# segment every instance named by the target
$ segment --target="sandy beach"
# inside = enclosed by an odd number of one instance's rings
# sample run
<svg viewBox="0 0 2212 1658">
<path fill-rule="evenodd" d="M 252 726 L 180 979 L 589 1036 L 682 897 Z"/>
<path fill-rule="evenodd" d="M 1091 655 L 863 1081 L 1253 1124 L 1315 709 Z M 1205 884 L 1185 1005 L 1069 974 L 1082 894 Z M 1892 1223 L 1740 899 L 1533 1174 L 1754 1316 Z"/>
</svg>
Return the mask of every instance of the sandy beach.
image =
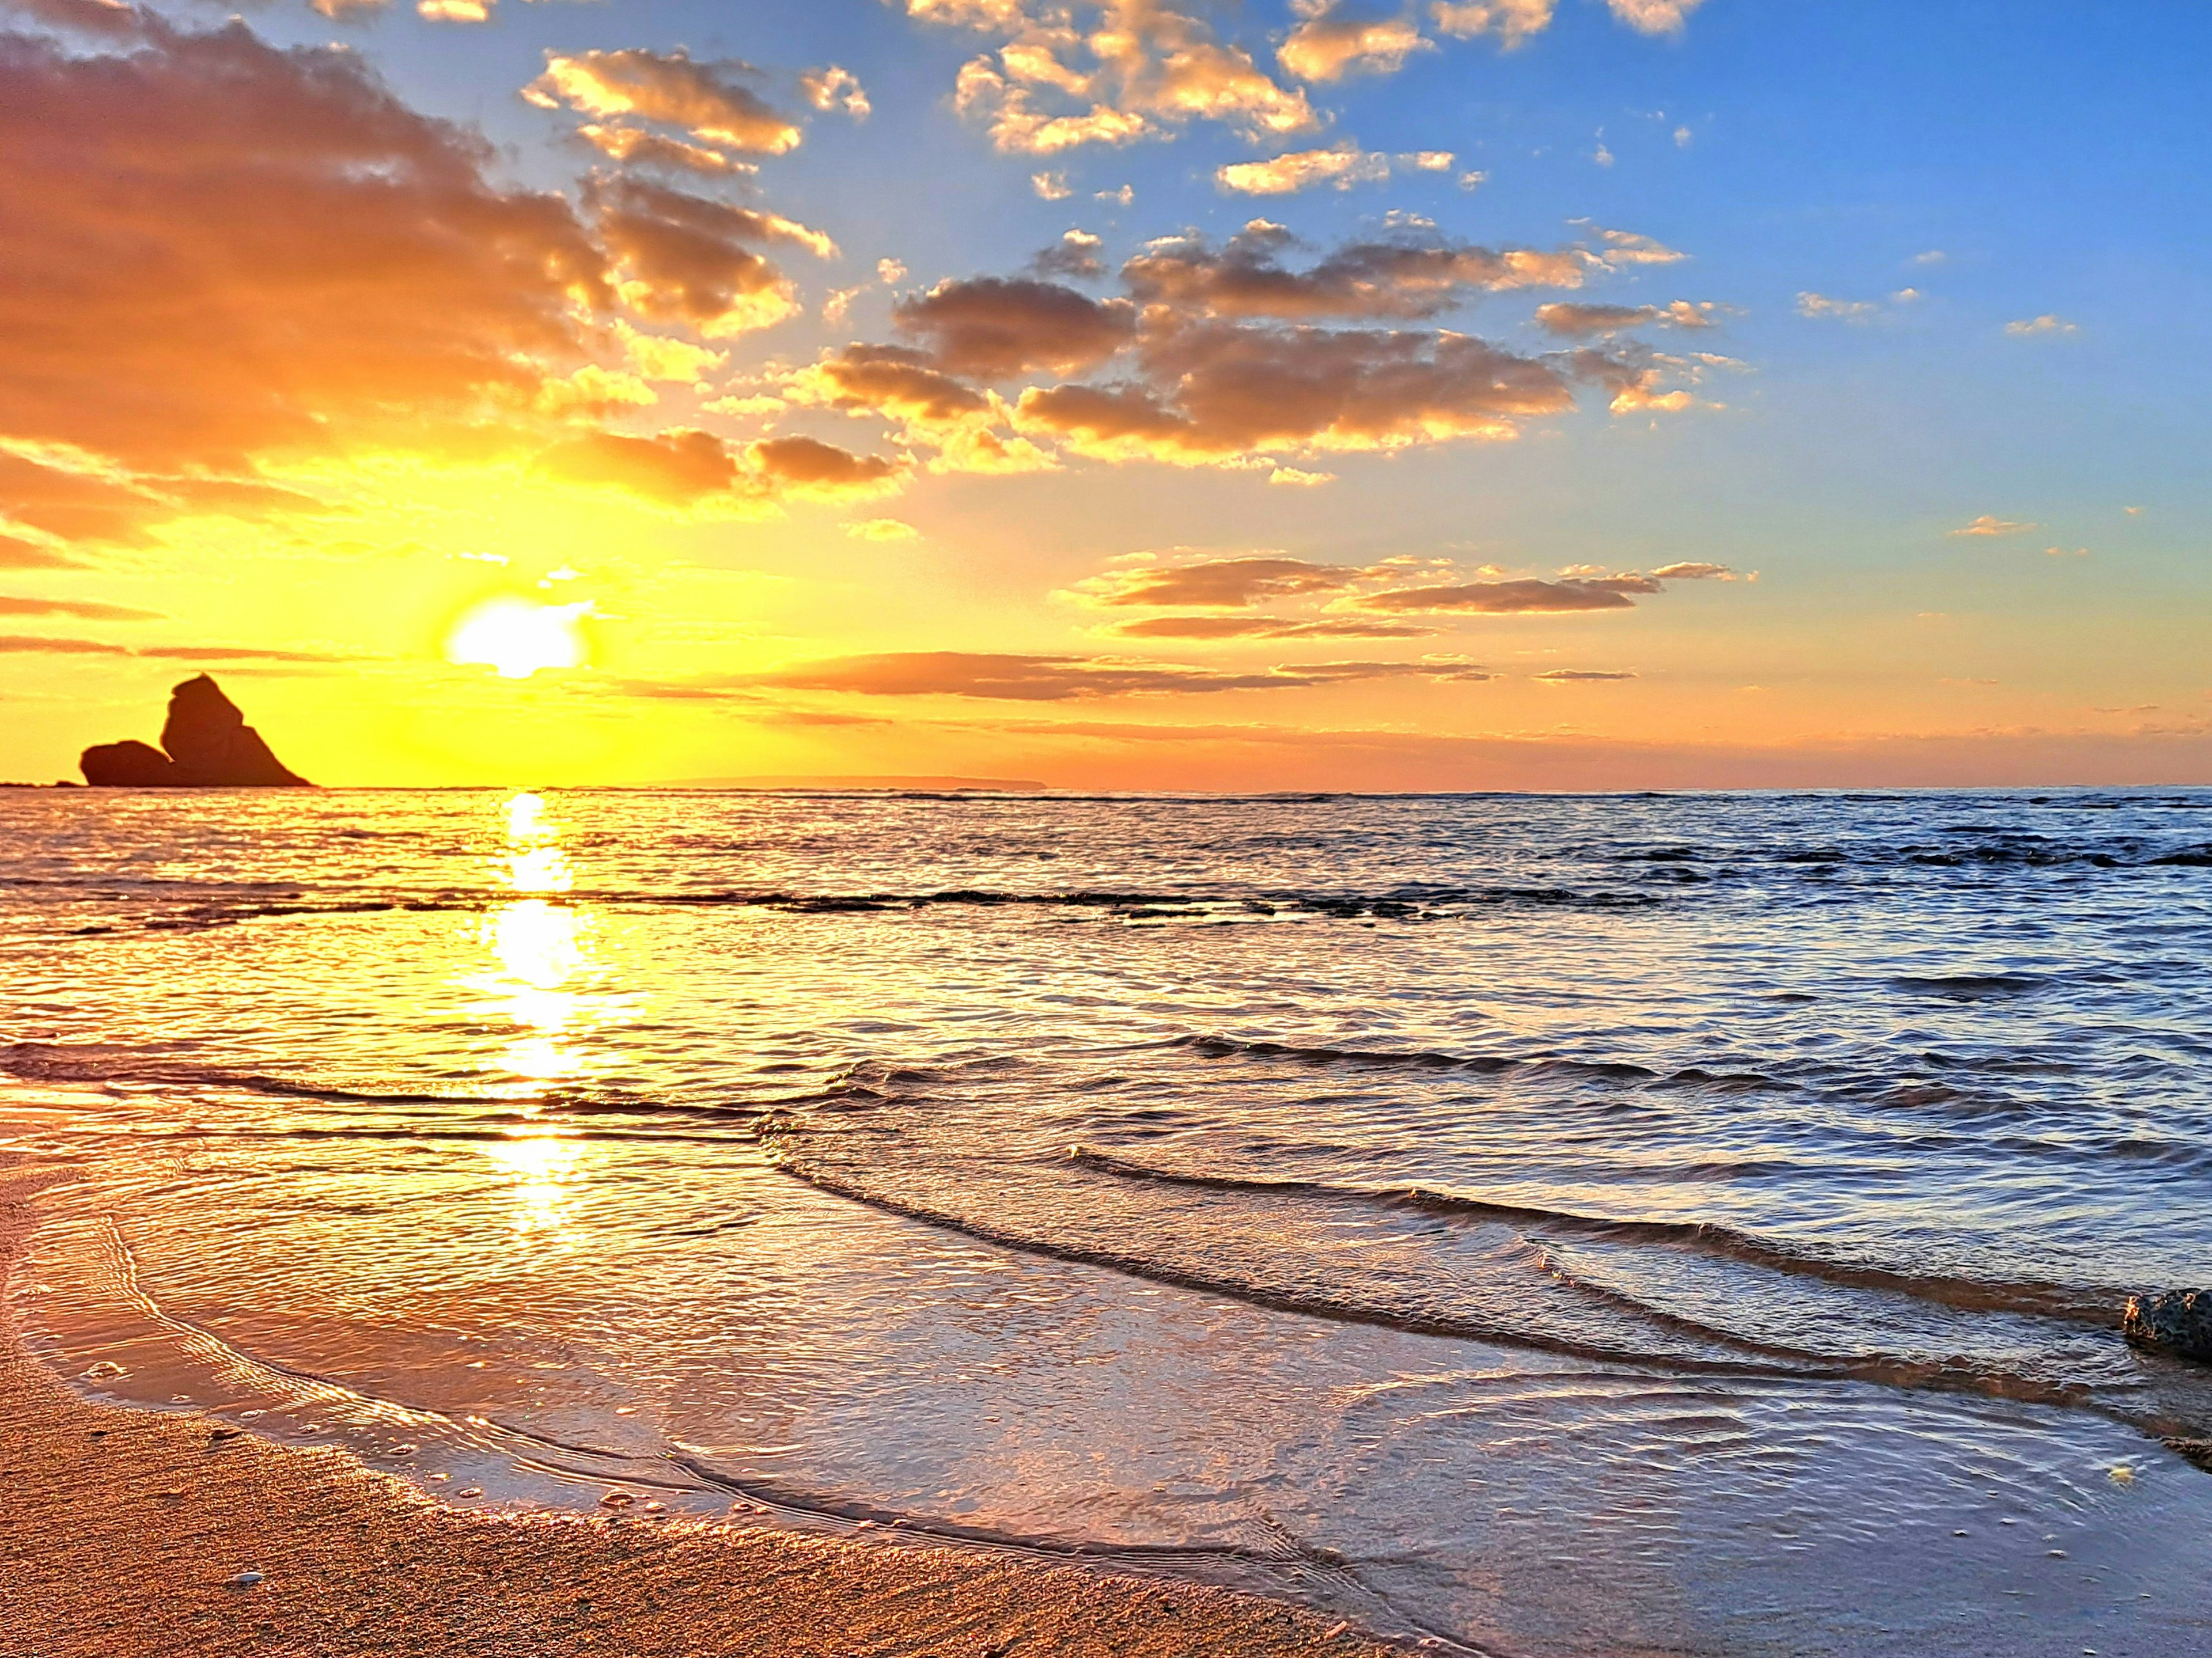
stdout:
<svg viewBox="0 0 2212 1658">
<path fill-rule="evenodd" d="M 94 1405 L 76 1399 L 20 1346 L 11 1310 L 0 1379 L 0 1631 L 9 1658 L 104 1658 L 104 1655 L 437 1653 L 442 1655 L 756 1654 L 792 1658 L 982 1658 L 1319 1654 L 1344 1658 L 1386 1650 L 1332 1619 L 1221 1589 L 1033 1564 L 966 1549 L 919 1548 L 634 1518 L 502 1518 L 447 1509 L 337 1453 L 273 1446 L 199 1412 L 171 1414 Z M 0 1266 L 11 1284 L 31 1221 L 21 1171 L 10 1193 L 0 1175 Z"/>
</svg>

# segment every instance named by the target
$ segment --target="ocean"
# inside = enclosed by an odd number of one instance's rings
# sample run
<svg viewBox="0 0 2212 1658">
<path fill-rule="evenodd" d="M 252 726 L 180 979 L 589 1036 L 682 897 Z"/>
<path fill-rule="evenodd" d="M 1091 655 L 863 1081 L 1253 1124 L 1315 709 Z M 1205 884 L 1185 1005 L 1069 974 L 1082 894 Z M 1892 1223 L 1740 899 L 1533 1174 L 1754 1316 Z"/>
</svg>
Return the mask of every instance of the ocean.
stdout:
<svg viewBox="0 0 2212 1658">
<path fill-rule="evenodd" d="M 2123 1341 L 2125 1297 L 2212 1279 L 2212 791 L 1196 798 L 556 791 L 146 793 L 0 793 L 0 1156 L 59 1169 L 13 1294 L 33 1351 L 94 1397 L 219 1412 L 283 1442 L 339 1444 L 456 1503 L 718 1516 L 1176 1572 L 1302 1600 L 1439 1649 L 1515 1655 L 2185 1655 L 2212 1648 L 2212 1477 L 2171 1444 L 2212 1438 L 2212 1371 Z"/>
</svg>

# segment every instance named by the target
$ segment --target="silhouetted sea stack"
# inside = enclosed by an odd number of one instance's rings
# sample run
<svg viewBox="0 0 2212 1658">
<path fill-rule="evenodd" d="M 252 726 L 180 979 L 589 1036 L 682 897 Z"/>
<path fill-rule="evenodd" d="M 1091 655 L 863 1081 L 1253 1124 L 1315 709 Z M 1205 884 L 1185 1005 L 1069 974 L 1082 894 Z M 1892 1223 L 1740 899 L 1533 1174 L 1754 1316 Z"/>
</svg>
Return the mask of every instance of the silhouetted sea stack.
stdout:
<svg viewBox="0 0 2212 1658">
<path fill-rule="evenodd" d="M 85 750 L 79 763 L 88 783 L 96 786 L 150 787 L 301 787 L 313 786 L 284 767 L 210 676 L 203 674 L 173 688 L 159 748 L 132 739 Z"/>
</svg>

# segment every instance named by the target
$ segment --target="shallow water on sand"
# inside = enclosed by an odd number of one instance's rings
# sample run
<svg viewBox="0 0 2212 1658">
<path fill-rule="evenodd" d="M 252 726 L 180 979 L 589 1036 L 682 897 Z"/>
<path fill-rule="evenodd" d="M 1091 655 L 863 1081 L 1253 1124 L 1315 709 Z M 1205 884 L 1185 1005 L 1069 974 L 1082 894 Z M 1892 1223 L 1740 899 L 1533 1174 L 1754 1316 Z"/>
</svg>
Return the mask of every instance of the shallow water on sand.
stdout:
<svg viewBox="0 0 2212 1658">
<path fill-rule="evenodd" d="M 2212 1278 L 2212 793 L 1086 800 L 576 793 L 177 796 L 27 793 L 0 797 L 0 1151 L 65 1161 L 17 1296 L 37 1350 L 103 1394 L 222 1408 L 281 1437 L 337 1441 L 468 1500 L 592 1503 L 613 1484 L 676 1509 L 748 1503 L 791 1520 L 1099 1555 L 1297 1594 L 1394 1631 L 1498 1653 L 2185 1654 L 2212 1643 L 2212 1480 L 2160 1442 L 2212 1436 L 2212 1372 L 2130 1350 L 2118 1331 L 2126 1294 Z"/>
</svg>

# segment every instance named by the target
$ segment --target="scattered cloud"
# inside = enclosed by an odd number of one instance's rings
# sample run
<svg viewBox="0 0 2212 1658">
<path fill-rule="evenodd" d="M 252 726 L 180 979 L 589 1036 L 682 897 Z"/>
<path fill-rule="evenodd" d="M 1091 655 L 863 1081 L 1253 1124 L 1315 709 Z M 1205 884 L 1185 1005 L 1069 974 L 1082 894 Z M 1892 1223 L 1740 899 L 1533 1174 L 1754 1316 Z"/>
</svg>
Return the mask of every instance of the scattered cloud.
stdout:
<svg viewBox="0 0 2212 1658">
<path fill-rule="evenodd" d="M 680 128 L 699 143 L 771 155 L 786 154 L 801 143 L 801 131 L 745 83 L 753 71 L 739 62 L 694 60 L 682 47 L 664 54 L 637 47 L 565 55 L 548 52 L 545 71 L 523 91 L 526 100 L 549 109 L 567 108 L 599 119 L 632 117 Z"/>
<path fill-rule="evenodd" d="M 1135 337 L 1135 310 L 1127 300 L 1095 301 L 1072 288 L 1047 282 L 1014 278 L 978 277 L 946 281 L 893 308 L 893 322 L 901 332 L 923 341 L 934 364 L 948 374 L 996 381 L 1039 371 L 1069 373 L 1092 367 L 1116 353 Z"/>
<path fill-rule="evenodd" d="M 842 526 L 847 535 L 857 539 L 879 543 L 911 541 L 920 537 L 921 531 L 904 521 L 890 518 L 877 518 L 869 519 L 848 523 Z"/>
<path fill-rule="evenodd" d="M 1073 591 L 1094 604 L 1109 606 L 1240 608 L 1275 599 L 1339 592 L 1368 574 L 1367 570 L 1283 556 L 1266 556 L 1211 560 L 1170 567 L 1141 566 L 1115 570 L 1079 584 Z"/>
<path fill-rule="evenodd" d="M 841 111 L 856 120 L 865 120 L 872 113 L 870 100 L 858 78 L 849 71 L 835 64 L 801 75 L 799 83 L 802 93 L 814 109 L 823 112 Z"/>
<path fill-rule="evenodd" d="M 1335 147 L 1288 153 L 1267 160 L 1224 165 L 1216 171 L 1216 184 L 1225 191 L 1250 195 L 1286 195 L 1324 185 L 1342 191 L 1358 184 L 1386 181 L 1391 174 L 1388 155 L 1366 151 L 1348 142 Z"/>
<path fill-rule="evenodd" d="M 1278 51 L 1278 60 L 1289 73 L 1308 82 L 1332 82 L 1356 74 L 1396 73 L 1413 53 L 1434 49 L 1410 16 L 1386 16 L 1364 13 L 1340 0 L 1292 0 L 1292 10 L 1301 20 Z"/>
<path fill-rule="evenodd" d="M 786 498 L 830 501 L 861 499 L 897 489 L 902 469 L 890 459 L 861 456 L 808 437 L 794 436 L 763 440 L 735 452 L 719 436 L 692 428 L 674 428 L 647 438 L 594 430 L 562 440 L 540 452 L 533 468 L 542 477 L 571 484 L 612 488 L 668 508 L 757 512 Z"/>
<path fill-rule="evenodd" d="M 1437 0 L 1429 8 L 1431 19 L 1439 33 L 1458 39 L 1471 39 L 1486 34 L 1494 36 L 1504 48 L 1510 50 L 1550 26 L 1556 0 Z"/>
<path fill-rule="evenodd" d="M 1359 617 L 1328 617 L 1304 620 L 1275 617 L 1206 615 L 1151 616 L 1118 622 L 1105 630 L 1115 637 L 1202 641 L 1247 639 L 1360 638 L 1369 639 L 1431 637 L 1437 630 L 1434 628 Z"/>
<path fill-rule="evenodd" d="M 1495 677 L 1484 667 L 1455 659 L 1431 659 L 1413 662 L 1340 662 L 1291 665 L 1255 671 L 1237 671 L 1103 658 L 966 653 L 946 651 L 850 656 L 810 662 L 726 682 L 732 690 L 752 688 L 884 696 L 944 696 L 1014 701 L 1063 701 L 1132 695 L 1203 695 L 1245 690 L 1306 689 L 1361 680 L 1404 678 L 1472 682 Z"/>
<path fill-rule="evenodd" d="M 2006 519 L 1984 513 L 1968 524 L 1947 532 L 1952 537 L 1986 537 L 2008 536 L 2033 531 L 2043 526 L 2033 522 Z"/>
<path fill-rule="evenodd" d="M 1010 0 L 904 0 L 910 15 L 993 34 L 1002 43 L 964 64 L 955 82 L 954 104 L 960 114 L 982 126 L 1001 152 L 1048 156 L 1092 144 L 1115 146 L 1169 136 L 1194 119 L 1218 121 L 1256 137 L 1311 131 L 1322 119 L 1302 91 L 1286 88 L 1260 69 L 1249 49 L 1217 35 L 1210 23 L 1172 0 L 1103 0 L 1103 3 L 1029 6 Z M 1079 15 L 1096 24 L 1080 27 Z"/>
<path fill-rule="evenodd" d="M 1574 338 L 1607 335 L 1647 324 L 1659 324 L 1694 329 L 1713 326 L 1714 304 L 1677 301 L 1665 306 L 1651 304 L 1632 307 L 1618 305 L 1555 302 L 1539 307 L 1534 314 L 1537 324 L 1551 333 Z"/>
<path fill-rule="evenodd" d="M 1594 580 L 1550 581 L 1533 579 L 1496 580 L 1391 590 L 1367 595 L 1357 602 L 1363 610 L 1405 614 L 1561 614 L 1633 608 L 1631 592 L 1659 592 L 1657 582 L 1636 577 L 1642 586 L 1625 587 L 1618 583 Z"/>
<path fill-rule="evenodd" d="M 1646 34 L 1675 33 L 1681 32 L 1688 14 L 1696 9 L 1702 0 L 1607 0 L 1616 19 Z"/>
<path fill-rule="evenodd" d="M 1298 319 L 1326 317 L 1406 319 L 1434 315 L 1477 294 L 1534 287 L 1573 288 L 1582 284 L 1592 265 L 1583 250 L 1490 249 L 1418 234 L 1346 243 L 1301 271 L 1282 262 L 1296 240 L 1282 225 L 1255 219 L 1219 248 L 1196 235 L 1158 240 L 1122 265 L 1122 279 L 1139 305 L 1196 307 L 1212 316 Z"/>
<path fill-rule="evenodd" d="M 2051 557 L 2067 557 L 2087 558 L 2092 556 L 2089 549 L 2083 547 L 2069 550 L 2059 546 L 2053 545 L 2045 548 L 2045 555 Z"/>
<path fill-rule="evenodd" d="M 2079 331 L 2078 325 L 2053 313 L 2045 313 L 2030 319 L 2008 322 L 2004 326 L 2004 332 L 2012 337 L 2033 337 L 2055 335 L 2069 335 Z"/>
<path fill-rule="evenodd" d="M 1560 669 L 1550 671 L 1530 676 L 1535 682 L 1547 683 L 1564 683 L 1633 680 L 1639 677 L 1633 671 L 1583 671 Z"/>
<path fill-rule="evenodd" d="M 139 621 L 160 619 L 160 613 L 100 603 L 52 598 L 38 598 L 0 595 L 0 616 L 67 616 L 81 620 Z"/>
<path fill-rule="evenodd" d="M 1060 243 L 1041 251 L 1030 262 L 1031 271 L 1042 277 L 1073 280 L 1091 280 L 1104 275 L 1106 267 L 1099 254 L 1103 244 L 1100 237 L 1079 229 L 1065 231 Z"/>
<path fill-rule="evenodd" d="M 1948 262 L 1949 256 L 1945 251 L 1939 249 L 1930 249 L 1914 255 L 1911 262 L 1916 265 L 1927 266 L 1939 265 Z"/>
<path fill-rule="evenodd" d="M 1845 301 L 1808 291 L 1801 291 L 1797 296 L 1796 308 L 1799 314 L 1807 318 L 1836 319 L 1851 322 L 1865 321 L 1877 313 L 1880 308 L 1875 302 Z"/>
<path fill-rule="evenodd" d="M 1031 182 L 1034 192 L 1042 199 L 1054 202 L 1066 199 L 1073 192 L 1064 171 L 1040 171 L 1032 174 Z"/>
<path fill-rule="evenodd" d="M 76 568 L 77 562 L 57 549 L 15 537 L 0 534 L 0 568 L 13 569 Z"/>
<path fill-rule="evenodd" d="M 734 159 L 720 150 L 628 125 L 586 123 L 577 127 L 578 137 L 610 158 L 630 167 L 692 173 L 710 176 L 750 176 L 758 172 L 757 164 Z"/>
<path fill-rule="evenodd" d="M 793 288 L 778 267 L 756 249 L 766 243 L 790 244 L 826 258 L 836 252 L 827 236 L 775 215 L 736 206 L 632 176 L 589 180 L 585 193 L 615 269 L 618 293 L 624 305 L 642 318 L 690 325 L 710 338 L 724 338 L 772 325 L 797 313 Z"/>
</svg>

